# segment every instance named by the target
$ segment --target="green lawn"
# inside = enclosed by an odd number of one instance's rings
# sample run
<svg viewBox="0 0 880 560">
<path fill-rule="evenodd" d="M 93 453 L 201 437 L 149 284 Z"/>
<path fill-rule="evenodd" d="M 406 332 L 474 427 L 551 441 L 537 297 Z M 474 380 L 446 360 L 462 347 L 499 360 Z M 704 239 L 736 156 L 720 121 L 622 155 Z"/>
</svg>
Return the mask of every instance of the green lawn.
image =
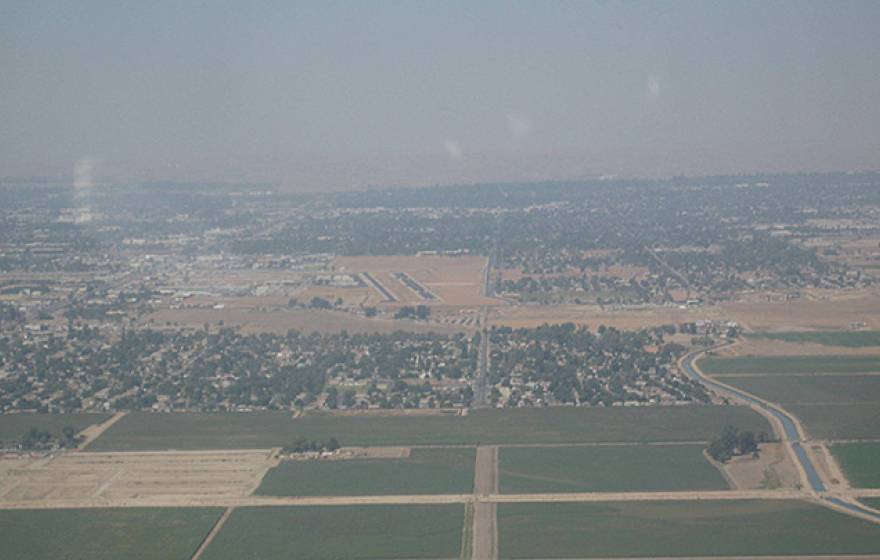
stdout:
<svg viewBox="0 0 880 560">
<path fill-rule="evenodd" d="M 500 488 L 505 493 L 560 492 L 645 491 L 708 490 L 725 490 L 729 487 L 722 475 L 702 455 L 703 445 L 640 445 L 634 446 L 529 447 L 501 448 L 499 462 Z"/>
<path fill-rule="evenodd" d="M 832 445 L 831 450 L 846 475 L 852 486 L 860 488 L 880 488 L 880 443 L 874 442 L 867 442 L 863 443 L 845 443 Z"/>
<path fill-rule="evenodd" d="M 769 356 L 715 357 L 711 356 L 702 358 L 698 361 L 698 365 L 703 372 L 710 375 L 725 375 L 741 373 L 787 374 L 820 373 L 845 373 L 880 372 L 880 356 L 876 355 L 862 356 L 846 356 L 830 355 L 814 356 Z"/>
<path fill-rule="evenodd" d="M 876 403 L 861 403 L 857 404 L 817 405 L 788 404 L 785 408 L 799 418 L 812 437 L 823 439 L 849 439 L 872 438 L 880 437 L 880 406 Z"/>
<path fill-rule="evenodd" d="M 204 554 L 203 560 L 344 559 L 441 558 L 458 558 L 460 553 L 464 513 L 464 506 L 460 504 L 444 505 L 288 507 L 237 508 Z"/>
<path fill-rule="evenodd" d="M 785 376 L 725 377 L 723 382 L 747 391 L 772 402 L 785 404 L 834 403 L 860 403 L 875 402 L 880 409 L 880 376 L 848 375 Z"/>
<path fill-rule="evenodd" d="M 592 503 L 502 504 L 498 505 L 499 549 L 501 558 L 667 557 L 686 556 L 863 554 L 880 554 L 880 526 L 811 503 L 791 500 L 677 501 Z"/>
<path fill-rule="evenodd" d="M 419 417 L 385 416 L 307 416 L 294 419 L 286 412 L 212 413 L 132 413 L 123 418 L 89 446 L 89 451 L 128 450 L 261 448 L 286 445 L 298 437 L 323 440 L 335 437 L 344 445 L 391 445 L 509 443 L 553 443 L 627 441 L 683 441 L 712 439 L 727 423 L 756 431 L 770 431 L 769 423 L 748 407 L 694 405 L 663 407 L 616 407 L 610 408 L 560 407 L 525 409 L 494 409 L 471 411 L 467 416 Z"/>
<path fill-rule="evenodd" d="M 302 461 L 285 461 L 268 473 L 257 490 L 256 494 L 288 496 L 419 494 L 463 494 L 473 492 L 475 453 L 474 448 L 440 448 L 436 449 L 413 449 L 409 458 L 401 459 L 316 460 Z"/>
<path fill-rule="evenodd" d="M 880 331 L 873 330 L 871 331 L 821 331 L 799 332 L 762 332 L 745 334 L 746 338 L 766 339 L 798 343 L 816 343 L 829 346 L 852 347 L 880 346 Z"/>
<path fill-rule="evenodd" d="M 61 436 L 62 430 L 65 426 L 71 426 L 78 432 L 90 425 L 99 423 L 109 418 L 109 414 L 74 413 L 65 414 L 16 413 L 18 414 L 0 414 L 0 442 L 17 442 L 33 427 L 43 430 L 47 430 L 55 436 Z"/>
<path fill-rule="evenodd" d="M 54 559 L 59 560 L 116 560 L 120 559 L 135 560 L 189 560 L 224 510 L 217 508 L 115 508 L 111 509 L 20 510 L 0 510 L 0 526 L 3 536 L 3 543 L 0 547 L 0 556 L 5 560 Z"/>
</svg>

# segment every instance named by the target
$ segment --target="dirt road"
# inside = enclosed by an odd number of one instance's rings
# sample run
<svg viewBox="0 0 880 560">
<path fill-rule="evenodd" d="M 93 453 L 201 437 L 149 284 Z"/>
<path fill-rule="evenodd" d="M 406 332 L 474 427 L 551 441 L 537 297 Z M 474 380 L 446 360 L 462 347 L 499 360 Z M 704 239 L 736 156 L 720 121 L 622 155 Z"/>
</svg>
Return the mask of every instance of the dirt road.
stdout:
<svg viewBox="0 0 880 560">
<path fill-rule="evenodd" d="M 228 507 L 214 525 L 199 547 L 193 555 L 191 560 L 198 560 L 203 554 L 213 540 L 220 531 L 234 510 L 234 507 Z"/>
<path fill-rule="evenodd" d="M 484 560 L 497 558 L 497 508 L 495 502 L 490 498 L 498 493 L 498 446 L 479 446 L 476 451 L 474 490 L 475 499 L 473 513 L 473 525 L 472 536 L 473 540 L 472 555 L 473 560 Z"/>
<path fill-rule="evenodd" d="M 78 450 L 83 450 L 96 439 L 106 431 L 114 424 L 125 416 L 128 412 L 118 412 L 110 418 L 102 423 L 85 428 L 79 435 L 84 438 L 78 447 Z"/>
</svg>

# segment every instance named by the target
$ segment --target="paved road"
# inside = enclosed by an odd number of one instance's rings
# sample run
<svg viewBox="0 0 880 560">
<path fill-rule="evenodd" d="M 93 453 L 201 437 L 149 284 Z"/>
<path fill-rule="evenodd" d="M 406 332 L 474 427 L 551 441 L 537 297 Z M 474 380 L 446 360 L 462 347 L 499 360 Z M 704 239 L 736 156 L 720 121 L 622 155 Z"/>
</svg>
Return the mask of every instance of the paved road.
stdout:
<svg viewBox="0 0 880 560">
<path fill-rule="evenodd" d="M 489 331 L 486 323 L 488 319 L 488 313 L 486 308 L 484 307 L 481 313 L 482 317 L 481 321 L 482 327 L 480 345 L 478 351 L 478 364 L 477 375 L 474 381 L 474 393 L 472 406 L 475 408 L 483 408 L 488 406 L 489 388 L 488 362 L 490 349 L 489 340 Z"/>
<path fill-rule="evenodd" d="M 798 490 L 720 490 L 712 491 L 630 492 L 548 493 L 510 494 L 448 494 L 296 497 L 272 496 L 232 496 L 188 495 L 164 496 L 158 495 L 119 499 L 89 498 L 71 500 L 55 499 L 4 501 L 0 502 L 0 509 L 51 509 L 125 507 L 267 507 L 284 506 L 349 505 L 458 504 L 483 502 L 489 503 L 572 502 L 721 500 L 790 499 L 802 500 L 810 497 Z M 839 495 L 849 498 L 862 495 L 858 491 L 854 490 Z"/>
</svg>

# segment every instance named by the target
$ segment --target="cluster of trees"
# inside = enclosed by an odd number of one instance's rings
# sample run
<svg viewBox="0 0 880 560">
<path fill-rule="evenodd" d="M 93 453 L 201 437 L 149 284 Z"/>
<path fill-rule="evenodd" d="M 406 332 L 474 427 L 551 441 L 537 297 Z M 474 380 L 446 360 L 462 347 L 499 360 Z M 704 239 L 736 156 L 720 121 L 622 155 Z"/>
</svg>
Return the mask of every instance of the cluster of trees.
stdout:
<svg viewBox="0 0 880 560">
<path fill-rule="evenodd" d="M 415 306 L 404 306 L 398 309 L 394 316 L 395 319 L 406 319 L 427 320 L 431 314 L 431 308 L 425 305 L 419 305 Z"/>
<path fill-rule="evenodd" d="M 63 427 L 60 435 L 56 435 L 47 430 L 41 430 L 35 427 L 30 428 L 15 445 L 22 450 L 43 450 L 61 448 L 73 448 L 77 447 L 83 438 L 76 435 L 75 429 L 71 426 Z M 2 447 L 2 442 L 0 442 L 0 447 Z"/>
<path fill-rule="evenodd" d="M 315 452 L 336 452 L 340 447 L 338 440 L 334 437 L 329 438 L 326 442 L 322 440 L 310 440 L 304 437 L 300 437 L 282 448 L 282 453 L 289 454 Z"/>
<path fill-rule="evenodd" d="M 769 441 L 769 436 L 763 432 L 757 436 L 751 431 L 742 431 L 733 426 L 726 426 L 719 435 L 712 440 L 707 450 L 708 454 L 714 459 L 722 463 L 726 462 L 735 456 L 748 455 L 750 454 L 757 457 L 759 453 L 759 443 L 763 443 Z"/>
</svg>

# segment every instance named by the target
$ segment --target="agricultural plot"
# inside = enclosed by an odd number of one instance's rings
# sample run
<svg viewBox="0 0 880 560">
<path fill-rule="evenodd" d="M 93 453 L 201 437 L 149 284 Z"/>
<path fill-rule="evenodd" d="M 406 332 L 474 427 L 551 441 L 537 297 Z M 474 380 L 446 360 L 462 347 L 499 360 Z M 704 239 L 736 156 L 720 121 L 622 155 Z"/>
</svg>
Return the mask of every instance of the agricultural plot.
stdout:
<svg viewBox="0 0 880 560">
<path fill-rule="evenodd" d="M 54 437 L 61 437 L 64 426 L 71 426 L 78 433 L 88 426 L 102 422 L 109 418 L 109 414 L 76 413 L 62 414 L 19 413 L 21 414 L 0 414 L 0 442 L 9 443 L 18 441 L 32 428 L 36 428 L 41 431 L 49 431 Z"/>
<path fill-rule="evenodd" d="M 148 500 L 153 497 L 201 498 L 206 496 L 221 497 L 238 497 L 248 495 L 259 483 L 266 470 L 273 464 L 269 452 L 263 451 L 235 452 L 226 451 L 191 453 L 68 453 L 60 454 L 48 461 L 41 459 L 19 460 L 0 460 L 0 502 L 63 501 L 99 498 L 115 500 Z"/>
<path fill-rule="evenodd" d="M 284 461 L 267 474 L 256 493 L 264 495 L 293 496 L 325 496 L 411 494 L 464 494 L 473 492 L 475 453 L 474 448 L 413 449 L 408 457 L 397 459 L 365 459 Z"/>
<path fill-rule="evenodd" d="M 850 443 L 834 444 L 830 448 L 844 472 L 851 485 L 858 488 L 880 488 L 880 443 L 874 442 L 866 442 L 862 443 Z"/>
<path fill-rule="evenodd" d="M 189 560 L 222 512 L 221 508 L 115 508 L 111 509 L 20 510 L 0 510 L 0 525 L 3 531 L 2 557 L 6 560 L 28 560 L 36 558 L 50 558 L 76 560 L 116 560 L 122 558 L 129 560 Z"/>
<path fill-rule="evenodd" d="M 749 333 L 745 334 L 746 338 L 761 339 L 798 343 L 815 343 L 830 346 L 848 347 L 853 348 L 875 346 L 880 346 L 880 331 L 873 330 L 869 331 L 820 331 L 798 332 L 794 331 L 786 332 L 769 332 Z"/>
<path fill-rule="evenodd" d="M 706 460 L 702 453 L 704 445 L 629 445 L 623 446 L 536 447 L 501 448 L 499 460 L 500 489 L 504 493 L 532 493 L 644 491 L 723 490 L 729 487 L 719 471 Z"/>
<path fill-rule="evenodd" d="M 613 407 L 609 408 L 567 407 L 477 410 L 461 416 L 306 416 L 294 419 L 286 412 L 219 413 L 183 413 L 167 414 L 133 413 L 123 418 L 89 446 L 89 451 L 127 450 L 242 449 L 267 448 L 286 445 L 298 437 L 321 440 L 336 437 L 342 445 L 377 446 L 441 444 L 477 444 L 680 441 L 709 440 L 728 424 L 757 432 L 771 430 L 767 421 L 748 407 L 695 405 L 662 407 Z"/>
<path fill-rule="evenodd" d="M 847 404 L 806 405 L 792 404 L 786 405 L 786 409 L 796 416 L 803 424 L 811 437 L 822 439 L 860 439 L 880 437 L 880 406 L 876 403 L 851 403 Z"/>
<path fill-rule="evenodd" d="M 831 355 L 819 356 L 805 355 L 797 356 L 716 357 L 711 356 L 700 359 L 697 364 L 705 374 L 718 376 L 755 373 L 766 374 L 805 374 L 809 373 L 826 374 L 837 374 L 875 372 L 880 372 L 880 355 Z"/>
<path fill-rule="evenodd" d="M 204 553 L 203 560 L 239 560 L 247 558 L 266 560 L 296 558 L 323 559 L 409 558 L 458 558 L 460 553 L 464 515 L 464 507 L 459 504 L 432 506 L 409 505 L 401 506 L 353 506 L 237 508 Z"/>
<path fill-rule="evenodd" d="M 500 558 L 576 558 L 714 556 L 736 556 L 850 554 L 875 554 L 880 552 L 880 526 L 811 503 L 791 500 L 737 501 L 644 502 L 501 504 L 498 510 Z"/>
<path fill-rule="evenodd" d="M 837 375 L 835 376 L 754 376 L 742 377 L 730 376 L 724 378 L 725 383 L 740 388 L 769 401 L 784 404 L 811 404 L 876 403 L 880 409 L 880 376 Z"/>
</svg>

